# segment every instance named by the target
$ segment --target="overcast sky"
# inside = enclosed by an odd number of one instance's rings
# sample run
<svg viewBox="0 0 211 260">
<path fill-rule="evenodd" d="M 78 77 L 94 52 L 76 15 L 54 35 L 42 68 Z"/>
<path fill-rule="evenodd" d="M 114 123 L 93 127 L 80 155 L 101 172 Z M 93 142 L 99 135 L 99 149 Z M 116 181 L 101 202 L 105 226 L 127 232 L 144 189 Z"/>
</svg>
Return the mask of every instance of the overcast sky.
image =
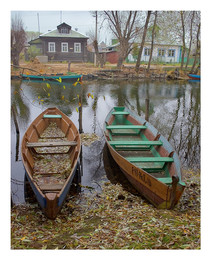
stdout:
<svg viewBox="0 0 211 260">
<path fill-rule="evenodd" d="M 94 26 L 94 17 L 92 17 L 89 11 L 12 11 L 11 13 L 12 17 L 16 14 L 20 15 L 22 19 L 27 31 L 38 31 L 38 17 L 39 15 L 40 32 L 44 33 L 48 31 L 48 30 L 52 30 L 56 28 L 61 22 L 65 22 L 73 27 L 73 29 L 78 28 L 78 29 L 81 33 L 85 33 L 91 28 Z"/>
<path fill-rule="evenodd" d="M 91 30 L 94 32 L 95 28 L 95 18 L 91 15 L 90 11 L 11 11 L 11 18 L 18 14 L 21 18 L 27 31 L 39 31 L 40 26 L 40 33 L 44 33 L 50 30 L 56 29 L 56 28 L 60 23 L 64 22 L 72 26 L 73 31 L 77 28 L 79 32 L 85 35 Z M 106 32 L 105 28 L 101 32 L 99 41 L 106 41 L 110 45 L 110 35 Z M 39 20 L 39 25 L 37 24 Z"/>
</svg>

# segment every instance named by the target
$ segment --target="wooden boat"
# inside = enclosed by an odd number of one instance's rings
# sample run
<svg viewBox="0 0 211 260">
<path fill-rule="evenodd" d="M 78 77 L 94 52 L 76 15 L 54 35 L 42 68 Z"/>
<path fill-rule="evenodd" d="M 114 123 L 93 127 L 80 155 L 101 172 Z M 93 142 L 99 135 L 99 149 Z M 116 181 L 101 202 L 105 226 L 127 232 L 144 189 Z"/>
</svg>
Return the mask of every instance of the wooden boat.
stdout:
<svg viewBox="0 0 211 260">
<path fill-rule="evenodd" d="M 124 107 L 114 107 L 106 117 L 104 127 L 104 133 L 107 145 L 112 156 L 122 171 L 133 186 L 149 201 L 158 208 L 172 209 L 178 202 L 182 194 L 186 184 L 182 181 L 180 162 L 177 154 L 167 140 L 148 122 L 144 119 L 135 115 L 128 109 Z"/>
<path fill-rule="evenodd" d="M 41 80 L 46 81 L 44 80 L 56 81 L 63 82 L 61 81 L 66 81 L 79 80 L 77 79 L 81 80 L 82 76 L 83 75 L 77 74 L 72 74 L 68 75 L 62 74 L 45 74 L 35 75 L 21 74 L 21 78 L 23 79 L 32 80 Z"/>
<path fill-rule="evenodd" d="M 68 117 L 57 108 L 48 108 L 35 119 L 28 128 L 23 137 L 21 151 L 23 164 L 25 168 L 27 178 L 43 211 L 48 218 L 55 219 L 69 191 L 73 179 L 78 169 L 78 163 L 81 146 L 81 142 L 79 133 L 76 127 Z"/>
<path fill-rule="evenodd" d="M 188 76 L 190 79 L 199 80 L 200 80 L 200 75 L 192 74 L 188 74 Z"/>
</svg>

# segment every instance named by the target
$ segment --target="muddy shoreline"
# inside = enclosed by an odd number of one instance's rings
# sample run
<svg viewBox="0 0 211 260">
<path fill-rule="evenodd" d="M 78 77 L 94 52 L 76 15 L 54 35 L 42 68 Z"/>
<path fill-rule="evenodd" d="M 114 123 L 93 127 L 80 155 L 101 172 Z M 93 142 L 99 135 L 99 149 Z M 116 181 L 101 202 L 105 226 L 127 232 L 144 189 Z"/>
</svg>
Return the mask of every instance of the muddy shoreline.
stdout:
<svg viewBox="0 0 211 260">
<path fill-rule="evenodd" d="M 123 65 L 121 69 L 117 69 L 116 66 L 107 65 L 103 68 L 96 67 L 92 64 L 84 63 L 72 63 L 70 67 L 70 72 L 81 74 L 83 75 L 83 80 L 92 80 L 96 79 L 101 80 L 117 79 L 128 80 L 132 79 L 136 80 L 143 79 L 155 79 L 164 80 L 162 79 L 171 80 L 188 80 L 189 78 L 185 72 L 181 71 L 177 72 L 176 70 L 176 66 L 172 67 L 162 66 L 156 65 L 152 66 L 149 72 L 147 70 L 145 65 L 141 66 L 139 72 L 135 72 L 135 65 Z M 68 71 L 68 64 L 64 63 L 49 63 L 43 64 L 36 60 L 32 62 L 26 63 L 20 63 L 20 68 L 16 68 L 11 65 L 11 79 L 21 79 L 21 74 L 24 73 L 35 75 L 38 74 L 52 74 L 61 73 L 66 74 Z"/>
</svg>

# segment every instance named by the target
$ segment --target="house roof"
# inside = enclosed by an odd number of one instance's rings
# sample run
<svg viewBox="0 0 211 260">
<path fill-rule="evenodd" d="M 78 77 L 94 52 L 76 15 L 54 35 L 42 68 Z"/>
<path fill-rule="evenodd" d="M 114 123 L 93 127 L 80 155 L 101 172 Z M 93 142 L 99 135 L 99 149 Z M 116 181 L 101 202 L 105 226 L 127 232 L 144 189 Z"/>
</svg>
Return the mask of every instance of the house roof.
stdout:
<svg viewBox="0 0 211 260">
<path fill-rule="evenodd" d="M 62 38 L 60 37 L 65 38 L 82 38 L 86 39 L 90 38 L 82 34 L 71 29 L 69 32 L 70 33 L 60 33 L 58 29 L 55 29 L 41 35 L 40 34 L 40 38 L 47 37 L 58 37 Z"/>
<path fill-rule="evenodd" d="M 182 46 L 181 44 L 177 43 L 172 43 L 168 42 L 170 43 L 166 42 L 154 42 L 154 45 L 167 46 L 179 46 L 177 47 Z M 151 42 L 145 42 L 145 45 L 151 45 Z"/>
<path fill-rule="evenodd" d="M 34 39 L 28 42 L 30 44 L 37 44 L 42 43 L 42 40 L 39 38 L 35 38 L 37 39 Z"/>
</svg>

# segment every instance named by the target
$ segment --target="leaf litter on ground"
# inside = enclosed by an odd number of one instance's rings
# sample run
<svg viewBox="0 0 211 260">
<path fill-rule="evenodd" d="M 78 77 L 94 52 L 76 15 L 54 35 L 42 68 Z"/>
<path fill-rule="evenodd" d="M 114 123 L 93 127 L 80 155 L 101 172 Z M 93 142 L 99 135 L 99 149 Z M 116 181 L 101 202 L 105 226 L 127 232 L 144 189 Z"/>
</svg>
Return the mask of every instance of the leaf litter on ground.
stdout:
<svg viewBox="0 0 211 260">
<path fill-rule="evenodd" d="M 187 186 L 179 203 L 174 210 L 163 210 L 157 209 L 140 196 L 136 195 L 124 189 L 122 185 L 118 184 L 113 184 L 108 181 L 102 181 L 100 184 L 102 188 L 102 192 L 84 192 L 77 194 L 69 194 L 67 199 L 60 213 L 55 220 L 50 220 L 45 217 L 41 211 L 37 203 L 14 206 L 11 213 L 11 248 L 14 249 L 113 249 L 200 249 L 200 172 L 189 170 L 185 172 L 185 179 Z"/>
</svg>

